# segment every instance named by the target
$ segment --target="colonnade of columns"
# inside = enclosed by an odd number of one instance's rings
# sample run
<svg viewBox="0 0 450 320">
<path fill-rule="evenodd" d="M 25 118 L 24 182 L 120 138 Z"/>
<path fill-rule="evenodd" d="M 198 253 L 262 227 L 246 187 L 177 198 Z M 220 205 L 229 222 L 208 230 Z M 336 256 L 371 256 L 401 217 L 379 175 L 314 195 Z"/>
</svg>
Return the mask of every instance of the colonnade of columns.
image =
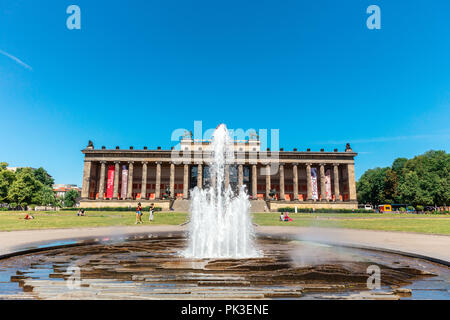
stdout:
<svg viewBox="0 0 450 320">
<path fill-rule="evenodd" d="M 341 195 L 339 168 L 341 165 L 347 172 L 347 178 L 345 182 L 348 183 L 348 200 L 352 201 L 356 200 L 356 191 L 354 167 L 353 163 L 344 164 L 334 163 L 330 164 L 320 163 L 303 163 L 300 169 L 305 170 L 306 180 L 306 201 L 313 200 L 311 169 L 315 167 L 319 169 L 318 176 L 320 183 L 320 199 L 323 201 L 328 201 L 326 194 L 326 182 L 325 167 L 332 168 L 332 174 L 334 185 L 332 192 L 334 196 L 333 200 L 338 201 L 342 198 Z M 153 162 L 145 161 L 114 161 L 114 178 L 113 195 L 112 199 L 119 199 L 120 164 L 128 164 L 128 175 L 126 195 L 126 199 L 133 199 L 133 188 L 135 164 L 139 163 L 142 167 L 141 195 L 140 199 L 147 199 L 148 167 L 150 163 L 155 166 L 156 170 L 155 178 L 154 182 L 155 186 L 155 199 L 161 199 L 161 179 L 162 161 Z M 279 180 L 279 196 L 278 200 L 286 200 L 285 178 L 287 170 L 292 170 L 292 200 L 299 200 L 299 163 L 280 163 L 278 168 L 277 177 Z M 90 197 L 90 192 L 92 165 L 95 161 L 85 161 L 83 175 L 82 198 L 86 199 Z M 98 181 L 98 200 L 104 200 L 107 161 L 100 161 L 95 163 L 100 165 L 100 171 Z M 253 200 L 258 198 L 258 170 L 261 166 L 257 164 L 251 164 L 251 182 L 250 182 Z M 190 169 L 191 165 L 187 164 L 181 164 L 183 167 L 183 198 L 187 200 L 189 191 Z M 265 198 L 270 200 L 271 186 L 270 163 L 263 163 L 262 166 L 265 170 Z M 176 163 L 167 162 L 170 166 L 169 188 L 171 197 L 175 197 L 175 187 Z M 244 164 L 237 164 L 237 182 L 239 187 L 244 184 Z M 200 162 L 196 164 L 197 168 L 197 187 L 201 188 L 203 185 L 203 164 Z M 228 186 L 230 182 L 230 168 L 228 164 L 225 169 L 225 185 Z"/>
<path fill-rule="evenodd" d="M 144 200 L 148 199 L 147 194 L 147 184 L 149 184 L 148 167 L 151 162 L 147 161 L 114 161 L 114 169 L 113 192 L 112 200 L 119 200 L 119 196 L 120 164 L 127 164 L 128 174 L 126 196 L 126 200 L 129 200 L 133 199 L 133 183 L 135 183 L 134 172 L 135 164 L 141 164 L 142 176 L 140 192 L 140 199 Z M 106 179 L 107 165 L 107 161 L 85 161 L 83 173 L 83 184 L 81 197 L 85 199 L 90 198 L 91 184 L 94 177 L 92 177 L 93 164 L 99 164 L 99 176 L 97 180 L 98 184 L 98 200 L 104 200 L 107 187 L 105 184 Z M 162 161 L 157 161 L 153 163 L 156 169 L 155 181 L 152 181 L 155 185 L 154 191 L 155 195 L 155 199 L 160 199 L 162 195 L 161 190 L 161 177 Z M 169 185 L 171 197 L 175 194 L 175 164 L 170 162 L 170 176 Z M 184 199 L 188 197 L 189 169 L 189 165 L 184 165 L 183 194 Z"/>
</svg>

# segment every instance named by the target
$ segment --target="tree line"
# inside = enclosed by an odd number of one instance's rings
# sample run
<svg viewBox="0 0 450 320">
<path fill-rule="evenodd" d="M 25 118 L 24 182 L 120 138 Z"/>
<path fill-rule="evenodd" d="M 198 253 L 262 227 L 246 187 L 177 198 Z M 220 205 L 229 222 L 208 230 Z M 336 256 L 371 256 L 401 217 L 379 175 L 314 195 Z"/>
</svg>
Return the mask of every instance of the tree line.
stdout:
<svg viewBox="0 0 450 320">
<path fill-rule="evenodd" d="M 369 169 L 362 175 L 357 183 L 357 189 L 358 201 L 361 203 L 368 203 L 374 205 L 394 203 L 401 204 L 410 204 L 414 206 L 444 206 L 450 204 L 450 155 L 443 151 L 434 151 L 432 150 L 411 159 L 403 158 L 397 158 L 390 167 Z"/>
<path fill-rule="evenodd" d="M 48 206 L 71 207 L 75 205 L 75 200 L 78 196 L 77 190 L 71 190 L 63 197 L 56 197 L 52 187 L 54 183 L 54 180 L 43 167 L 37 169 L 27 168 L 19 168 L 14 172 L 7 169 L 8 164 L 4 162 L 0 162 L 0 204 L 5 204 L 10 208 L 17 208 L 24 209 L 29 206 L 35 205 Z"/>
</svg>

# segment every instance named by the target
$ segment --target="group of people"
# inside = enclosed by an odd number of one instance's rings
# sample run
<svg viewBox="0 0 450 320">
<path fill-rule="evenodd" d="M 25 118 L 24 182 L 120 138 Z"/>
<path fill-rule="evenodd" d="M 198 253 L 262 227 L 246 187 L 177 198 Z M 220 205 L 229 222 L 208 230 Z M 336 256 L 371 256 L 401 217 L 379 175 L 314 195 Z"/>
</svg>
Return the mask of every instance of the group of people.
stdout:
<svg viewBox="0 0 450 320">
<path fill-rule="evenodd" d="M 283 221 L 288 222 L 293 221 L 293 219 L 289 217 L 287 212 L 281 212 L 280 217 L 280 221 Z"/>
<path fill-rule="evenodd" d="M 139 202 L 136 208 L 136 220 L 135 224 L 141 223 L 143 224 L 142 216 L 143 214 L 143 209 L 141 203 Z M 153 221 L 154 217 L 154 210 L 155 208 L 153 203 L 152 202 L 149 208 L 149 221 Z"/>
<path fill-rule="evenodd" d="M 77 216 L 85 216 L 85 210 L 83 209 L 79 209 L 78 213 L 77 211 Z"/>
</svg>

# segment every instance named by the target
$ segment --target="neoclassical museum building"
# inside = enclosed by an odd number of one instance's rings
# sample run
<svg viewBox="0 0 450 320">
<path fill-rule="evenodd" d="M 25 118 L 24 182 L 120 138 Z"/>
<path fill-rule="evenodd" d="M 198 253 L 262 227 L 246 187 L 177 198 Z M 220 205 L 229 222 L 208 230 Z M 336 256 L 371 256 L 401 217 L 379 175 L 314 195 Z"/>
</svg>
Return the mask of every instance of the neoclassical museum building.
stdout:
<svg viewBox="0 0 450 320">
<path fill-rule="evenodd" d="M 160 146 L 155 150 L 151 150 L 146 147 L 142 149 L 119 149 L 95 148 L 92 142 L 82 151 L 85 157 L 84 161 L 83 178 L 80 206 L 84 208 L 95 207 L 134 207 L 139 201 L 145 206 L 153 203 L 162 209 L 185 210 L 189 207 L 190 190 L 196 187 L 205 188 L 212 182 L 209 176 L 210 141 L 193 140 L 191 136 L 186 136 L 181 139 L 179 147 L 163 151 Z M 288 151 L 281 148 L 279 151 L 261 150 L 259 138 L 255 136 L 245 140 L 234 141 L 235 162 L 226 166 L 225 183 L 235 188 L 245 185 L 251 200 L 253 211 L 264 210 L 275 211 L 281 207 L 357 209 L 354 158 L 357 154 L 347 145 L 344 151 L 313 151 L 309 149 L 302 151 L 295 149 Z"/>
</svg>

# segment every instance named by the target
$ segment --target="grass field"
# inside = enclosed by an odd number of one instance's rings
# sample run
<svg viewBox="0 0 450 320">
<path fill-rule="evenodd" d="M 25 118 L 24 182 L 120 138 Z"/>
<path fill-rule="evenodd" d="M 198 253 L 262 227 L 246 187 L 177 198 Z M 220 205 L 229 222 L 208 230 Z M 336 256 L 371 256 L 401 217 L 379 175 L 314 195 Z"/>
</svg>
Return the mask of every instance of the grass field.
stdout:
<svg viewBox="0 0 450 320">
<path fill-rule="evenodd" d="M 254 214 L 254 223 L 267 226 L 272 225 L 286 226 L 319 227 L 362 229 L 392 231 L 398 231 L 437 234 L 446 234 L 450 235 L 450 215 L 428 215 L 406 214 L 311 214 L 289 214 L 293 221 L 291 222 L 285 222 L 279 221 L 279 213 Z"/>
<path fill-rule="evenodd" d="M 114 226 L 130 226 L 135 224 L 135 212 L 94 211 L 88 212 L 86 216 L 77 216 L 75 211 L 61 211 L 59 212 L 33 212 L 34 220 L 24 220 L 26 212 L 0 212 L 0 231 L 24 230 L 37 229 L 68 228 L 91 227 Z M 156 224 L 177 225 L 186 221 L 188 214 L 171 212 L 172 213 L 155 213 L 153 222 L 148 222 L 148 212 L 143 215 L 144 224 Z"/>
<path fill-rule="evenodd" d="M 294 221 L 290 222 L 279 222 L 279 213 L 255 213 L 253 217 L 253 222 L 259 225 L 318 227 L 324 227 L 345 228 L 411 232 L 437 234 L 450 234 L 450 215 L 386 214 L 314 214 L 294 213 L 290 214 Z M 135 216 L 133 212 L 95 211 L 87 212 L 87 216 L 81 217 L 76 216 L 76 211 L 61 211 L 59 212 L 34 212 L 34 220 L 24 220 L 25 212 L 0 212 L 0 231 L 61 228 L 116 226 L 130 226 L 135 224 Z M 148 222 L 148 213 L 143 214 L 144 225 L 156 224 L 177 225 L 187 221 L 189 214 L 172 212 L 156 212 L 154 222 Z"/>
</svg>

